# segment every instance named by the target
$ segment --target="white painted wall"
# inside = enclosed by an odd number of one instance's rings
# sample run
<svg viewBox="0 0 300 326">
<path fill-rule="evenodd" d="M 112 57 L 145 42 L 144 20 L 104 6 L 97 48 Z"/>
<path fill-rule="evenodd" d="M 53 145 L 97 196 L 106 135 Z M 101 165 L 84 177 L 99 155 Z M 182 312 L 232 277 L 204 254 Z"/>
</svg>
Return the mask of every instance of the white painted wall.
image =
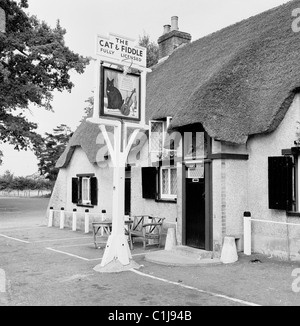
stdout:
<svg viewBox="0 0 300 326">
<path fill-rule="evenodd" d="M 268 205 L 268 156 L 281 156 L 281 150 L 293 147 L 299 127 L 300 115 L 300 95 L 297 95 L 294 100 L 284 119 L 275 131 L 270 134 L 251 136 L 246 145 L 235 146 L 213 141 L 213 153 L 230 153 L 249 154 L 249 161 L 225 160 L 213 160 L 213 237 L 216 250 L 221 247 L 225 235 L 237 235 L 243 240 L 243 215 L 244 211 L 250 211 L 253 218 L 284 222 L 300 223 L 300 217 L 287 217 L 286 211 L 276 210 L 269 210 Z M 300 227 L 284 226 L 254 222 L 252 228 L 252 245 L 254 251 L 277 256 L 286 259 L 299 260 L 300 238 Z"/>
<path fill-rule="evenodd" d="M 300 121 L 300 95 L 297 95 L 294 100 L 284 119 L 275 131 L 267 135 L 258 135 L 250 138 L 247 144 L 249 154 L 248 169 L 248 206 L 253 218 L 277 221 L 285 222 L 300 223 L 300 218 L 291 217 L 287 217 L 286 212 L 282 210 L 270 210 L 268 207 L 268 156 L 281 156 L 281 150 L 294 147 L 298 125 L 297 121 Z M 292 260 L 300 260 L 299 252 L 300 246 L 300 227 L 291 227 L 255 222 L 252 227 L 253 235 L 253 250 L 287 259 L 289 255 Z"/>
<path fill-rule="evenodd" d="M 67 168 L 61 168 L 50 200 L 49 207 L 53 207 L 55 210 L 59 210 L 62 206 L 65 210 L 66 214 L 66 225 L 71 228 L 71 217 L 73 209 L 77 209 L 78 215 L 78 228 L 84 229 L 84 223 L 83 219 L 85 210 L 89 209 L 91 216 L 90 225 L 93 220 L 99 219 L 102 210 L 107 210 L 107 216 L 111 216 L 112 212 L 112 196 L 113 188 L 112 190 L 113 173 L 112 168 L 107 167 L 105 168 L 100 167 L 96 164 L 90 163 L 84 151 L 79 147 L 77 147 L 73 155 Z M 84 174 L 86 173 L 94 173 L 98 180 L 98 205 L 91 208 L 78 206 L 72 203 L 72 178 L 79 174 Z M 58 213 L 55 220 L 57 226 L 58 224 Z"/>
</svg>

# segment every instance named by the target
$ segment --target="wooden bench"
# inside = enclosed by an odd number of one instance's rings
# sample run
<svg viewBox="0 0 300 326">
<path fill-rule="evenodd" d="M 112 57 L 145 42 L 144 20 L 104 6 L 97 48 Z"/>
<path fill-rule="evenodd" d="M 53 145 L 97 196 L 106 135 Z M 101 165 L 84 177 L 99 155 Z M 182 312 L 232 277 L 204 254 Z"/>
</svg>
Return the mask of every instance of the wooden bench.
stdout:
<svg viewBox="0 0 300 326">
<path fill-rule="evenodd" d="M 146 215 L 140 216 L 131 216 L 131 220 L 133 220 L 132 226 L 130 231 L 131 243 L 133 243 L 135 238 L 142 239 L 144 249 L 150 245 L 156 245 L 160 246 L 160 242 L 164 218 L 150 216 Z"/>
</svg>

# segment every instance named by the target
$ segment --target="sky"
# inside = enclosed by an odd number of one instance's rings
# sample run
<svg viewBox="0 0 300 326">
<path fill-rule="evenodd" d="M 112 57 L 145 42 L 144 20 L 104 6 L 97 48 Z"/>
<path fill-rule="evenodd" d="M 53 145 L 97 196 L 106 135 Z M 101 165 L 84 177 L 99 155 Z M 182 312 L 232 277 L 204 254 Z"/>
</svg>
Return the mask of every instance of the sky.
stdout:
<svg viewBox="0 0 300 326">
<path fill-rule="evenodd" d="M 151 40 L 156 42 L 163 32 L 163 26 L 171 23 L 171 16 L 178 16 L 179 30 L 191 34 L 193 41 L 240 21 L 287 2 L 286 0 L 152 0 L 42 0 L 28 0 L 29 7 L 26 11 L 31 14 L 37 16 L 39 20 L 44 21 L 53 28 L 59 19 L 62 27 L 66 29 L 65 42 L 71 50 L 84 56 L 96 57 L 95 51 L 97 34 L 104 36 L 113 33 L 138 40 L 141 35 L 148 34 Z M 71 92 L 54 92 L 54 99 L 52 105 L 55 112 L 49 112 L 44 109 L 32 106 L 26 115 L 30 121 L 38 123 L 38 133 L 51 132 L 55 127 L 63 123 L 75 130 L 84 114 L 85 101 L 90 97 L 95 86 L 95 75 L 93 61 L 82 74 L 71 73 L 71 79 L 75 86 Z M 0 144 L 0 148 L 4 154 L 3 163 L 0 167 L 0 176 L 7 170 L 18 176 L 26 176 L 38 172 L 37 161 L 32 151 L 15 151 L 12 146 L 5 144 Z"/>
</svg>

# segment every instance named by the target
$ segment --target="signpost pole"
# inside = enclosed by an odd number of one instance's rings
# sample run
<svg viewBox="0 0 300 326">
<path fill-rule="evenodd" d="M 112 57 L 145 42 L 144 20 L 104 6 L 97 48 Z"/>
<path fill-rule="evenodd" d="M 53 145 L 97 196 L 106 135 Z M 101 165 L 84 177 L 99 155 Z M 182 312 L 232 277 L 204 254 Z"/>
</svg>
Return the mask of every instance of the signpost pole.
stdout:
<svg viewBox="0 0 300 326">
<path fill-rule="evenodd" d="M 147 129 L 145 122 L 146 77 L 147 72 L 152 71 L 146 67 L 146 49 L 133 44 L 133 40 L 124 38 L 115 34 L 110 34 L 110 38 L 97 36 L 97 47 L 96 52 L 98 57 L 97 61 L 96 76 L 96 87 L 94 101 L 94 109 L 93 116 L 89 121 L 98 124 L 107 146 L 110 156 L 113 169 L 113 186 L 112 209 L 112 232 L 108 239 L 103 257 L 100 265 L 95 266 L 94 270 L 99 271 L 112 262 L 118 262 L 124 266 L 130 266 L 130 261 L 132 258 L 127 238 L 125 234 L 124 208 L 125 188 L 125 167 L 130 150 L 139 133 L 140 129 Z M 132 68 L 136 69 L 140 71 L 140 89 L 135 85 L 130 90 L 130 82 L 127 90 L 130 95 L 122 95 L 125 110 L 132 105 L 132 112 L 137 108 L 136 104 L 131 104 L 132 95 L 139 91 L 137 99 L 140 98 L 140 115 L 137 119 L 133 113 L 131 117 L 119 107 L 120 112 L 115 117 L 110 115 L 114 119 L 105 119 L 105 115 L 100 108 L 100 101 L 107 95 L 105 109 L 112 108 L 113 104 L 108 104 L 111 99 L 108 99 L 107 88 L 104 92 L 104 85 L 101 85 L 101 81 L 104 78 L 114 83 L 113 90 L 116 99 L 120 94 L 116 89 L 118 86 L 118 78 L 122 80 L 122 76 L 118 77 L 110 77 L 101 76 L 101 64 L 108 65 L 114 65 Z M 106 126 L 113 126 L 114 130 L 114 141 L 113 145 L 106 130 Z M 135 129 L 131 135 L 129 141 L 127 141 L 127 127 Z M 136 122 L 123 122 L 123 119 L 132 120 Z M 125 61 L 130 58 L 131 64 Z M 132 55 L 134 56 L 135 63 L 133 62 Z M 99 94 L 102 92 L 106 94 Z"/>
</svg>

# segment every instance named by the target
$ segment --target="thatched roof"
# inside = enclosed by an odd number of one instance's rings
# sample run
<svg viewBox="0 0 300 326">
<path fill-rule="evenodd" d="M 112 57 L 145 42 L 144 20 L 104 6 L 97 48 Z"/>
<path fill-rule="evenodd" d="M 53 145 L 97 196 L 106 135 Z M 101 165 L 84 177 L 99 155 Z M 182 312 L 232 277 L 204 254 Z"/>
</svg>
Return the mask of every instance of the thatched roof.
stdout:
<svg viewBox="0 0 300 326">
<path fill-rule="evenodd" d="M 55 166 L 58 168 L 66 167 L 68 165 L 71 158 L 76 147 L 80 147 L 83 149 L 91 163 L 95 163 L 97 162 L 96 158 L 98 150 L 100 149 L 100 145 L 96 143 L 97 138 L 101 133 L 98 125 L 96 124 L 90 123 L 86 121 L 83 121 L 74 133 L 69 142 L 66 149 L 60 157 Z"/>
<path fill-rule="evenodd" d="M 283 5 L 238 23 L 177 49 L 172 55 L 149 74 L 147 80 L 147 91 L 146 114 L 148 119 L 159 119 L 168 116 L 173 116 L 171 128 L 178 128 L 182 126 L 197 123 L 201 123 L 210 136 L 225 141 L 236 143 L 245 143 L 250 135 L 271 132 L 280 124 L 300 85 L 300 33 L 292 32 L 292 23 L 295 18 L 291 16 L 293 10 L 300 7 L 300 0 L 295 0 Z"/>
</svg>

